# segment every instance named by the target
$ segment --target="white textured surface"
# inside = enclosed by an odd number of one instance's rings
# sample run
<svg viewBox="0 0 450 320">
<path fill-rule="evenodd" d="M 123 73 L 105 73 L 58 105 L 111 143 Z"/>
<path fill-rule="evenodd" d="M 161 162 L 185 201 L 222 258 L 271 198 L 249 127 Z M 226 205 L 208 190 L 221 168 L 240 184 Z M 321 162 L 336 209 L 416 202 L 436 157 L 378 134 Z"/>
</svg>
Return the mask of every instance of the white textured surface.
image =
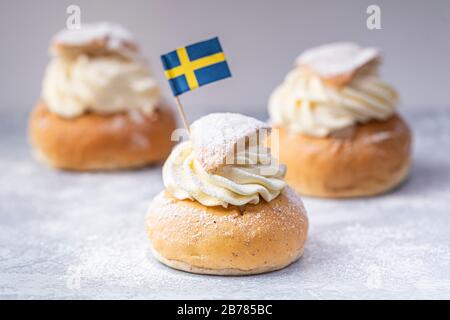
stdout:
<svg viewBox="0 0 450 320">
<path fill-rule="evenodd" d="M 31 159 L 25 136 L 25 118 L 0 112 L 0 298 L 253 298 L 450 298 L 450 153 L 448 149 L 450 141 L 450 110 L 425 107 L 408 113 L 415 135 L 414 165 L 411 178 L 391 194 L 368 199 L 337 201 L 303 198 L 312 224 L 304 257 L 300 261 L 281 271 L 259 276 L 235 277 L 200 276 L 172 270 L 156 262 L 150 255 L 143 224 L 144 216 L 149 201 L 162 187 L 160 168 L 118 173 L 82 174 L 57 172 L 36 163 Z"/>
</svg>

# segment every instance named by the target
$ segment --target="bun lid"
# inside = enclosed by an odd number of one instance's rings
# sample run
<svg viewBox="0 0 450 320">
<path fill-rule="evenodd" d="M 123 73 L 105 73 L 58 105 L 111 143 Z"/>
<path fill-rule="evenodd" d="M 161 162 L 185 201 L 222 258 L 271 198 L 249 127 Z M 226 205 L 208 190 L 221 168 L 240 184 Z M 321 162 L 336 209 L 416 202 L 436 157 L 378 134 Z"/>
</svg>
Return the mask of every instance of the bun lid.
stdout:
<svg viewBox="0 0 450 320">
<path fill-rule="evenodd" d="M 54 55 L 60 56 L 75 55 L 83 53 L 87 54 L 98 55 L 117 54 L 126 58 L 134 57 L 139 51 L 137 43 L 131 33 L 121 25 L 107 22 L 99 22 L 97 23 L 85 23 L 81 25 L 80 29 L 64 29 L 57 33 L 52 39 L 50 48 L 50 52 Z"/>
<path fill-rule="evenodd" d="M 254 139 L 259 140 L 259 132 L 264 129 L 269 131 L 271 127 L 267 124 L 254 118 L 235 113 L 213 113 L 200 118 L 191 125 L 190 132 L 194 155 L 206 171 L 213 172 L 225 164 L 226 159 L 234 155 L 236 146 L 243 144 Z"/>
<path fill-rule="evenodd" d="M 296 59 L 296 65 L 305 69 L 315 74 L 323 80 L 331 84 L 339 86 L 344 85 L 352 80 L 357 73 L 366 67 L 377 64 L 381 57 L 380 51 L 373 47 L 363 47 L 351 42 L 337 42 L 312 48 L 305 51 Z"/>
</svg>

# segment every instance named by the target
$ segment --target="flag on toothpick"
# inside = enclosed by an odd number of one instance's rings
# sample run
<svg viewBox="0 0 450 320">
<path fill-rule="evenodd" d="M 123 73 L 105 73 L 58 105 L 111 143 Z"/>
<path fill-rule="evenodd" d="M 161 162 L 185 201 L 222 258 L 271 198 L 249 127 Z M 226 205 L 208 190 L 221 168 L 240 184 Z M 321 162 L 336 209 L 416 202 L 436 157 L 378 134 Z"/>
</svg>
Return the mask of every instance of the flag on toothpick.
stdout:
<svg viewBox="0 0 450 320">
<path fill-rule="evenodd" d="M 174 95 L 177 96 L 185 92 L 190 91 L 207 84 L 213 82 L 230 77 L 231 75 L 227 62 L 218 38 L 216 37 L 211 39 L 180 48 L 161 56 L 162 62 L 165 70 L 165 74 L 168 80 Z"/>
</svg>

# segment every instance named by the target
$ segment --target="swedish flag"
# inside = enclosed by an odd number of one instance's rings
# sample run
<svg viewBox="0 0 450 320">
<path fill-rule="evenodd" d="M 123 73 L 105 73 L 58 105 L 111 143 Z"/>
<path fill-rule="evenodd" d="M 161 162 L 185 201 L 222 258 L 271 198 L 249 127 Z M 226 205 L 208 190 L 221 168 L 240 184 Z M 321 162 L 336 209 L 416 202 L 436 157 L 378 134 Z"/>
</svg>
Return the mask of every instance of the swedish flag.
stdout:
<svg viewBox="0 0 450 320">
<path fill-rule="evenodd" d="M 215 38 L 190 45 L 176 50 L 161 56 L 162 62 L 165 70 L 165 74 L 168 79 L 174 95 L 177 96 L 183 93 L 197 88 L 206 84 L 226 78 L 231 76 L 231 74 L 218 38 Z"/>
</svg>

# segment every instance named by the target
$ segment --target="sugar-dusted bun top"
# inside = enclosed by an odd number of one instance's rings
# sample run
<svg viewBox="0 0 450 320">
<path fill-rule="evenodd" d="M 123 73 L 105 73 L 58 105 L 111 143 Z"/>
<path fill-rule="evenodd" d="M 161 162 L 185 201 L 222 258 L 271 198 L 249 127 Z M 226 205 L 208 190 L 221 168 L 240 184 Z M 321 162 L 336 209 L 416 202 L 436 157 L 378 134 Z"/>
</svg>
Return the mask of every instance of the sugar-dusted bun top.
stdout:
<svg viewBox="0 0 450 320">
<path fill-rule="evenodd" d="M 82 53 L 99 54 L 109 54 L 113 53 L 127 57 L 133 56 L 138 53 L 138 45 L 132 34 L 121 25 L 107 22 L 99 22 L 97 23 L 85 23 L 81 25 L 80 29 L 63 29 L 54 36 L 51 43 L 51 52 L 55 55 L 74 55 Z"/>
<path fill-rule="evenodd" d="M 257 204 L 262 197 L 265 201 L 270 201 L 277 197 L 286 185 L 283 179 L 285 172 L 285 167 L 279 163 L 271 154 L 269 149 L 264 145 L 269 127 L 264 123 L 255 119 L 238 114 L 226 113 L 216 113 L 201 118 L 191 125 L 191 139 L 176 146 L 164 165 L 163 170 L 163 178 L 166 189 L 177 199 L 189 199 L 197 201 L 206 206 L 216 206 L 220 205 L 226 207 L 230 204 L 240 206 L 248 203 Z"/>
<path fill-rule="evenodd" d="M 296 59 L 296 64 L 309 70 L 324 80 L 327 80 L 330 84 L 343 85 L 351 81 L 356 72 L 365 66 L 377 62 L 380 58 L 380 54 L 379 50 L 373 47 L 361 47 L 355 43 L 347 42 L 338 42 L 320 46 L 306 50 Z"/>
<path fill-rule="evenodd" d="M 307 50 L 297 59 L 295 68 L 287 74 L 283 82 L 273 92 L 269 101 L 269 111 L 272 122 L 276 125 L 285 127 L 291 131 L 318 137 L 324 137 L 334 132 L 359 123 L 364 123 L 371 120 L 386 120 L 394 114 L 398 98 L 396 90 L 378 75 L 379 51 L 373 48 L 362 48 L 355 44 L 349 43 L 336 43 Z"/>
<path fill-rule="evenodd" d="M 238 144 L 244 144 L 246 139 L 257 139 L 260 133 L 269 133 L 270 129 L 269 125 L 254 118 L 235 113 L 213 113 L 205 116 L 194 122 L 191 127 L 191 136 L 193 151 L 196 158 L 202 165 L 206 171 L 212 172 L 224 164 L 227 158 L 232 157 Z M 253 141 L 254 146 L 259 141 Z"/>
</svg>

